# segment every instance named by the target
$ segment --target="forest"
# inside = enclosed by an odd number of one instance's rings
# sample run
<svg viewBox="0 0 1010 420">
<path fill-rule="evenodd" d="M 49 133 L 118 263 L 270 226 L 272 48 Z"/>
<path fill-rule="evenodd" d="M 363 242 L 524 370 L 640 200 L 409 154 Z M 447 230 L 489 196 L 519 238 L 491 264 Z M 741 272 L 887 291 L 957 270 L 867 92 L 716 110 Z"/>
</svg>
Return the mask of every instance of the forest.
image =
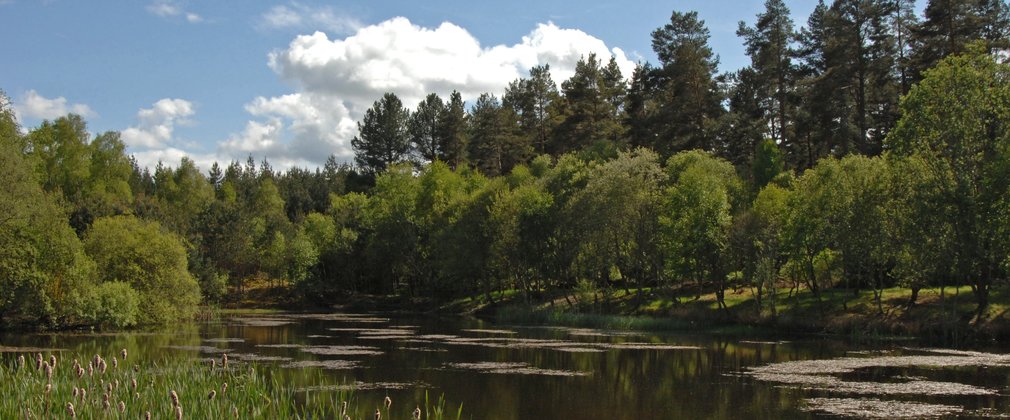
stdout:
<svg viewBox="0 0 1010 420">
<path fill-rule="evenodd" d="M 658 63 L 641 63 L 630 76 L 594 55 L 583 56 L 571 78 L 556 85 L 547 64 L 535 67 L 499 94 L 485 93 L 469 104 L 455 91 L 446 100 L 433 92 L 412 109 L 391 92 L 378 99 L 358 124 L 353 164 L 332 155 L 323 167 L 274 170 L 266 158 L 199 168 L 189 158 L 143 169 L 128 153 L 117 132 L 89 133 L 85 119 L 74 114 L 22 128 L 9 99 L 0 94 L 0 297 L 0 328 L 130 327 L 192 318 L 201 304 L 224 305 L 240 300 L 250 284 L 265 283 L 284 287 L 306 305 L 323 305 L 353 294 L 393 294 L 442 300 L 510 290 L 531 297 L 582 290 L 666 290 L 678 297 L 714 292 L 722 308 L 727 289 L 745 287 L 773 311 L 778 288 L 805 288 L 815 295 L 833 289 L 875 291 L 898 286 L 912 290 L 911 306 L 922 288 L 970 286 L 980 316 L 989 304 L 992 289 L 1006 283 L 1010 263 L 1010 9 L 1003 0 L 930 0 L 919 17 L 911 0 L 821 0 L 804 24 L 795 24 L 782 0 L 770 0 L 753 22 L 740 22 L 738 33 L 752 64 L 732 73 L 719 73 L 705 23 L 693 12 L 673 12 L 669 23 L 650 32 Z"/>
</svg>

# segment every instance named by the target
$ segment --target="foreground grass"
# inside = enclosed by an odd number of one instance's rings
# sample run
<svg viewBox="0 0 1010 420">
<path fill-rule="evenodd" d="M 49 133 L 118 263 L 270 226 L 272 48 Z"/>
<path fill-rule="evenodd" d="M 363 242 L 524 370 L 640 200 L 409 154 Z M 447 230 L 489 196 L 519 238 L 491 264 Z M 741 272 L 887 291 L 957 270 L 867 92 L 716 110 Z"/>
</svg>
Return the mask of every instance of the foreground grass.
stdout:
<svg viewBox="0 0 1010 420">
<path fill-rule="evenodd" d="M 105 358 L 75 354 L 24 354 L 5 358 L 0 366 L 0 417 L 35 419 L 66 418 L 101 418 L 216 419 L 343 418 L 343 408 L 348 401 L 346 416 L 356 419 L 374 418 L 375 408 L 355 407 L 352 391 L 316 392 L 297 392 L 280 384 L 267 373 L 256 366 L 205 362 L 188 359 L 168 359 L 156 362 L 146 362 L 125 356 L 125 349 L 121 354 Z M 461 418 L 462 406 L 452 418 L 443 398 L 430 403 L 426 396 L 421 409 L 424 419 Z M 386 409 L 381 413 L 384 419 L 411 418 L 411 414 L 398 417 Z"/>
</svg>

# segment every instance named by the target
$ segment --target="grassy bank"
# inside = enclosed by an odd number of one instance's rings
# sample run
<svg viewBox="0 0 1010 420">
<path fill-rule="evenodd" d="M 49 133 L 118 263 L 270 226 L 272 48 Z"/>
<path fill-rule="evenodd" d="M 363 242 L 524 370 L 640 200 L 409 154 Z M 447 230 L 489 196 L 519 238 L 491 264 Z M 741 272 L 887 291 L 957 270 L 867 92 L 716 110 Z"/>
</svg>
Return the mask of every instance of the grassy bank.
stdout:
<svg viewBox="0 0 1010 420">
<path fill-rule="evenodd" d="M 374 418 L 375 407 L 356 407 L 353 392 L 338 389 L 330 392 L 300 392 L 279 383 L 266 372 L 253 365 L 229 363 L 221 359 L 214 362 L 188 359 L 173 359 L 147 361 L 121 354 L 106 356 L 59 353 L 43 355 L 39 353 L 8 354 L 0 365 L 0 416 L 7 418 L 43 419 L 56 418 L 148 418 L 171 419 L 194 418 L 206 419 L 243 418 L 342 418 L 343 402 L 348 402 L 346 415 L 353 419 Z M 447 410 L 443 398 L 431 402 L 419 401 L 425 419 L 459 418 L 461 412 Z M 397 404 L 402 410 L 383 409 L 383 419 L 412 418 L 407 404 Z"/>
<path fill-rule="evenodd" d="M 791 291 L 781 288 L 774 297 L 765 292 L 760 306 L 752 289 L 726 290 L 725 308 L 719 308 L 715 293 L 677 294 L 667 290 L 641 289 L 600 291 L 594 294 L 555 295 L 537 299 L 529 299 L 513 291 L 492 295 L 493 303 L 483 296 L 460 299 L 443 306 L 444 310 L 473 313 L 507 323 L 653 331 L 704 331 L 739 334 L 792 333 L 831 333 L 867 338 L 916 337 L 938 342 L 954 343 L 1010 337 L 1010 293 L 1001 288 L 993 290 L 990 305 L 983 317 L 975 317 L 976 305 L 969 287 L 937 289 L 921 289 L 915 303 L 910 305 L 911 289 L 891 288 L 880 291 L 879 300 L 872 291 L 827 290 L 815 295 L 808 290 Z"/>
</svg>

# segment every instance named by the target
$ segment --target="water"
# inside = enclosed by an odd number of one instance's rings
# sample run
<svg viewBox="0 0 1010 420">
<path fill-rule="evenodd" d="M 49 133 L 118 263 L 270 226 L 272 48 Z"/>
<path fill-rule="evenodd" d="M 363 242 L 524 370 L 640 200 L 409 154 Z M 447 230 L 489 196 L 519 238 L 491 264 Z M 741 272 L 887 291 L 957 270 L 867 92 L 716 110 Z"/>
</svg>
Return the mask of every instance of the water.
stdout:
<svg viewBox="0 0 1010 420">
<path fill-rule="evenodd" d="M 408 418 L 415 405 L 423 403 L 426 390 L 432 399 L 444 394 L 451 409 L 463 404 L 464 418 L 499 419 L 813 418 L 833 416 L 919 417 L 937 415 L 968 417 L 1004 416 L 1010 412 L 1010 356 L 1001 355 L 998 348 L 981 353 L 924 349 L 907 342 L 865 345 L 818 337 L 758 340 L 697 334 L 625 333 L 582 329 L 503 326 L 471 319 L 383 315 L 316 315 L 271 314 L 227 317 L 219 322 L 188 324 L 166 333 L 8 335 L 1 338 L 4 347 L 28 346 L 76 350 L 84 354 L 113 354 L 123 347 L 144 358 L 185 357 L 211 359 L 226 351 L 234 362 L 255 361 L 284 384 L 306 392 L 329 392 L 341 386 L 353 386 L 358 407 L 377 407 L 387 394 L 394 400 L 394 418 Z"/>
</svg>

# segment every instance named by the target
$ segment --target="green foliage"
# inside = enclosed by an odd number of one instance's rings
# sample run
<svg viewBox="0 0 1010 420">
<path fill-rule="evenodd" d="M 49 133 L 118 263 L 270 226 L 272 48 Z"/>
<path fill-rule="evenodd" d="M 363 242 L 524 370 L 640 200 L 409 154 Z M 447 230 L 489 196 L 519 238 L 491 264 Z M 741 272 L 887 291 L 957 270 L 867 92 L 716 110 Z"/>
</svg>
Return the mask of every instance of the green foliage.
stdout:
<svg viewBox="0 0 1010 420">
<path fill-rule="evenodd" d="M 80 241 L 68 223 L 67 215 L 57 203 L 59 199 L 53 194 L 47 194 L 40 187 L 32 161 L 24 157 L 16 148 L 17 138 L 0 138 L 0 181 L 4 186 L 0 191 L 0 284 L 0 326 L 6 327 L 31 325 L 52 326 L 75 325 L 83 321 L 79 316 L 88 291 L 94 271 L 94 263 L 84 254 Z"/>
<path fill-rule="evenodd" d="M 888 146 L 898 159 L 919 158 L 907 166 L 925 173 L 921 180 L 911 180 L 926 189 L 914 193 L 919 195 L 913 215 L 927 215 L 921 222 L 932 226 L 913 228 L 911 232 L 925 230 L 950 235 L 934 241 L 920 240 L 919 245 L 933 249 L 908 250 L 915 260 L 942 250 L 952 251 L 951 267 L 956 275 L 970 278 L 979 302 L 980 313 L 987 304 L 989 290 L 994 279 L 1002 276 L 1001 266 L 1009 249 L 1006 239 L 1007 216 L 1010 203 L 1007 198 L 1010 190 L 1010 133 L 1007 126 L 1010 119 L 1010 66 L 999 62 L 987 53 L 982 43 L 971 45 L 966 54 L 945 58 L 933 69 L 925 72 L 925 78 L 909 92 L 902 103 L 904 115 L 888 140 Z"/>
<path fill-rule="evenodd" d="M 110 281 L 96 285 L 90 292 L 85 301 L 82 318 L 92 325 L 102 328 L 120 329 L 130 327 L 137 324 L 140 312 L 140 294 L 126 282 Z"/>
<path fill-rule="evenodd" d="M 158 223 L 143 220 L 130 216 L 115 216 L 96 220 L 86 235 L 84 242 L 87 253 L 96 261 L 99 280 L 103 282 L 125 282 L 140 294 L 140 312 L 137 321 L 142 324 L 163 323 L 191 317 L 200 298 L 198 285 L 187 269 L 186 253 L 178 237 L 162 230 Z"/>
<path fill-rule="evenodd" d="M 765 186 L 781 173 L 784 171 L 784 160 L 781 152 L 775 142 L 769 139 L 767 139 L 759 144 L 754 156 L 754 160 L 751 166 L 754 188 L 759 190 Z"/>
<path fill-rule="evenodd" d="M 665 210 L 659 219 L 664 245 L 669 254 L 668 269 L 674 278 L 683 281 L 710 282 L 716 286 L 719 304 L 723 305 L 722 292 L 725 288 L 726 276 L 731 272 L 727 250 L 733 221 L 734 203 L 738 202 L 742 186 L 733 167 L 728 162 L 697 151 L 688 151 L 670 157 L 667 167 L 671 183 L 664 195 Z"/>
</svg>

